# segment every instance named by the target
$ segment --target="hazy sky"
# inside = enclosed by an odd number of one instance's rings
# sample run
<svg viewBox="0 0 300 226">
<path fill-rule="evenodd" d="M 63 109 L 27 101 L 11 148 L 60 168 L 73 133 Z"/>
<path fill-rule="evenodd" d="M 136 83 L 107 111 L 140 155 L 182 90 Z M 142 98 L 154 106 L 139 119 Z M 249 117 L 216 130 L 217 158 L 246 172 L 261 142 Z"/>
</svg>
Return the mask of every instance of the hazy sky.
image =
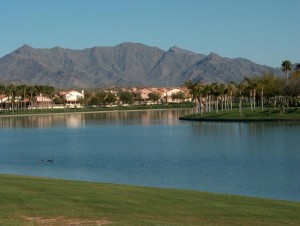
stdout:
<svg viewBox="0 0 300 226">
<path fill-rule="evenodd" d="M 288 59 L 295 63 L 300 61 L 300 0 L 0 0 L 0 57 L 13 51 L 26 43 L 35 48 L 51 48 L 56 46 L 74 49 L 82 49 L 97 46 L 112 46 L 125 42 L 136 42 L 151 46 L 158 47 L 165 50 L 174 45 L 194 52 L 206 54 L 214 52 L 222 56 L 233 58 L 240 57 L 246 58 L 258 63 L 276 67 L 280 66 L 283 60 Z"/>
</svg>

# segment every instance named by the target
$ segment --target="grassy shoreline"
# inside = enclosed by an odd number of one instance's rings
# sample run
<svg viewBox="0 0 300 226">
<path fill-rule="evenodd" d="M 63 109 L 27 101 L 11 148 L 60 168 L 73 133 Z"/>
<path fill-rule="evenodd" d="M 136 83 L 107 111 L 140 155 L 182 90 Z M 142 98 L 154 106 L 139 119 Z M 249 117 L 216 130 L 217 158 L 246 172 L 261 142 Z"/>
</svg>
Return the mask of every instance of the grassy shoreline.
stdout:
<svg viewBox="0 0 300 226">
<path fill-rule="evenodd" d="M 11 175 L 0 175 L 0 201 L 2 208 L 0 208 L 0 225 L 64 225 L 68 224 L 87 225 L 101 225 L 105 224 L 114 225 L 271 225 L 300 224 L 300 202 L 283 201 L 230 195 L 225 195 L 185 190 L 168 189 L 97 183 L 52 179 Z"/>
<path fill-rule="evenodd" d="M 43 115 L 64 114 L 88 113 L 102 113 L 113 112 L 134 111 L 138 111 L 159 110 L 180 109 L 183 109 L 192 108 L 192 104 L 171 104 L 167 105 L 160 105 L 138 106 L 116 107 L 89 108 L 84 108 L 70 109 L 72 108 L 64 109 L 46 109 L 40 110 L 42 109 L 26 110 L 22 110 L 22 109 L 17 112 L 10 112 L 0 111 L 0 117 L 21 116 Z"/>
<path fill-rule="evenodd" d="M 272 111 L 266 110 L 262 111 L 260 110 L 252 111 L 248 108 L 243 109 L 242 116 L 241 116 L 239 111 L 236 108 L 231 111 L 219 111 L 219 113 L 213 112 L 206 112 L 202 114 L 194 114 L 182 116 L 179 118 L 180 120 L 195 121 L 209 121 L 232 122 L 247 122 L 278 121 L 300 121 L 300 110 L 289 109 L 282 113 L 278 111 Z"/>
</svg>

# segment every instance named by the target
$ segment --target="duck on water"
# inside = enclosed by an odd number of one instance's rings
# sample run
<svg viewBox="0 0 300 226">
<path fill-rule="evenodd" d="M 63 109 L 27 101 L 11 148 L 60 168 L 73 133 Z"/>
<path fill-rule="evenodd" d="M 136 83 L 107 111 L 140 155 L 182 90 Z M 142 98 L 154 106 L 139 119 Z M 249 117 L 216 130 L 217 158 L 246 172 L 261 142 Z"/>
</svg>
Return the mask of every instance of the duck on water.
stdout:
<svg viewBox="0 0 300 226">
<path fill-rule="evenodd" d="M 53 157 L 52 159 L 48 159 L 47 162 L 51 163 L 55 162 L 54 161 Z M 38 161 L 41 163 L 43 163 L 45 161 L 41 159 L 41 160 Z"/>
</svg>

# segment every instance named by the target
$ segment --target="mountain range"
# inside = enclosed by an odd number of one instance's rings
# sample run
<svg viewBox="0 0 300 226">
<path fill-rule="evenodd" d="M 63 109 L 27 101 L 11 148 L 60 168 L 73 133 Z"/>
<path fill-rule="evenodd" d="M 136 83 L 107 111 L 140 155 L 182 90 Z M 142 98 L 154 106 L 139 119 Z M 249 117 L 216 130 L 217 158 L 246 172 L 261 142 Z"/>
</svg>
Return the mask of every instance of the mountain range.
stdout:
<svg viewBox="0 0 300 226">
<path fill-rule="evenodd" d="M 6 55 L 0 59 L 0 82 L 5 83 L 12 83 L 53 85 L 58 88 L 82 88 L 139 86 L 179 86 L 189 79 L 195 82 L 201 81 L 208 82 L 227 82 L 232 81 L 239 82 L 246 76 L 260 75 L 266 73 L 281 74 L 280 69 L 258 64 L 243 58 L 232 58 L 222 57 L 215 53 L 211 53 L 208 55 L 196 53 L 174 46 L 165 51 L 158 48 L 136 43 L 124 43 L 111 47 L 95 47 L 82 50 L 75 50 L 56 47 L 49 49 L 38 49 L 25 45 Z"/>
</svg>

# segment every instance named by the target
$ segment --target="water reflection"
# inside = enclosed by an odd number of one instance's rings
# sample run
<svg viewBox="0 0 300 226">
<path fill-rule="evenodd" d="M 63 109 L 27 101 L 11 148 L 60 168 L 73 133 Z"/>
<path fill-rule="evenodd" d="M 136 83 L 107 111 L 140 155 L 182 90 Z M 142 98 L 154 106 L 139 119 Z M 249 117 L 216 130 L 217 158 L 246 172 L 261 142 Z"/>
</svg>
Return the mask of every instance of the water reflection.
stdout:
<svg viewBox="0 0 300 226">
<path fill-rule="evenodd" d="M 71 128 L 84 127 L 85 125 L 85 119 L 84 114 L 72 114 L 70 115 L 64 115 L 65 120 L 67 127 Z"/>
<path fill-rule="evenodd" d="M 0 120 L 0 127 L 3 128 L 43 128 L 52 127 L 54 124 L 54 120 L 53 116 L 49 115 L 40 115 L 36 116 L 13 116 L 1 117 Z"/>
<path fill-rule="evenodd" d="M 298 129 L 300 125 L 300 122 L 292 121 L 281 121 L 279 122 L 193 122 L 193 129 L 199 133 L 203 133 L 208 134 L 215 135 L 219 133 L 225 134 L 232 136 L 239 136 L 244 134 L 245 135 L 258 136 L 264 134 L 273 129 L 283 128 Z"/>
<path fill-rule="evenodd" d="M 178 118 L 183 115 L 192 113 L 190 109 L 183 109 L 181 110 L 159 110 L 137 111 L 114 111 L 110 112 L 88 113 L 76 113 L 62 114 L 42 115 L 20 116 L 14 116 L 0 117 L 0 128 L 48 128 L 52 127 L 65 126 L 69 128 L 76 128 L 83 127 L 87 124 L 111 123 L 116 124 L 141 124 L 145 126 L 155 124 L 155 123 L 159 124 L 163 122 L 167 124 L 174 125 L 179 123 Z"/>
<path fill-rule="evenodd" d="M 293 156 L 298 158 L 300 154 L 297 149 L 298 143 L 297 134 L 300 134 L 300 122 L 258 122 L 254 123 L 234 122 L 226 123 L 228 122 L 194 122 L 191 127 L 193 136 L 197 137 L 201 143 L 205 144 L 207 149 L 218 150 L 223 153 L 230 153 L 234 152 L 238 155 L 247 154 L 249 158 L 253 158 L 253 154 L 260 156 L 265 155 L 268 159 L 271 151 L 272 153 L 272 158 L 286 158 L 286 156 Z"/>
</svg>

